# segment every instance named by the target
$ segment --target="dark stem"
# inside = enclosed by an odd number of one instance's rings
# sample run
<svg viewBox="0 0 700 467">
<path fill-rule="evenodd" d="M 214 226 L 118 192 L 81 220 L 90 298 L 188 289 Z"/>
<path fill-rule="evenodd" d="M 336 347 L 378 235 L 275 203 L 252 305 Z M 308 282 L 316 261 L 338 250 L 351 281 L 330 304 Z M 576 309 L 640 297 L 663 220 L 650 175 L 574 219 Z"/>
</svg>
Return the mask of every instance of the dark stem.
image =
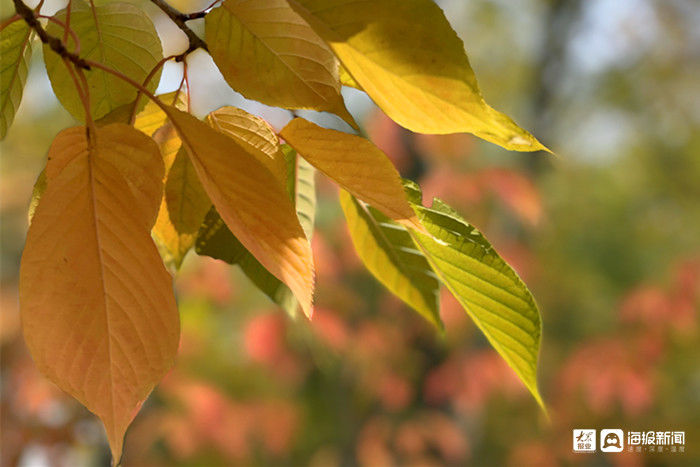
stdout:
<svg viewBox="0 0 700 467">
<path fill-rule="evenodd" d="M 200 38 L 186 25 L 186 21 L 193 19 L 204 17 L 206 13 L 202 12 L 197 13 L 193 16 L 182 13 L 168 4 L 165 0 L 151 0 L 151 2 L 157 6 L 186 34 L 189 41 L 189 46 L 187 50 L 175 58 L 176 61 L 180 62 L 191 52 L 199 48 L 201 48 L 208 51 L 208 47 L 205 41 Z"/>
<path fill-rule="evenodd" d="M 63 58 L 68 60 L 73 63 L 76 67 L 87 70 L 91 69 L 89 64 L 83 59 L 76 54 L 69 51 L 60 39 L 47 33 L 37 18 L 33 10 L 23 3 L 22 0 L 13 0 L 17 14 L 23 18 L 30 28 L 34 30 L 42 42 L 47 45 L 55 52 Z"/>
</svg>

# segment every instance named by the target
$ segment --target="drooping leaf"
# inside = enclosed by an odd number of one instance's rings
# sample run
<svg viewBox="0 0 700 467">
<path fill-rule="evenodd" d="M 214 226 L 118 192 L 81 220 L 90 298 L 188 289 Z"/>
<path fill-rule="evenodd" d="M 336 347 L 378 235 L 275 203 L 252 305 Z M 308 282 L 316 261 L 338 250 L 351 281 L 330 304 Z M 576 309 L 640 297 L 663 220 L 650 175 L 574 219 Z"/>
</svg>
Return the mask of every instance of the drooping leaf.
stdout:
<svg viewBox="0 0 700 467">
<path fill-rule="evenodd" d="M 370 204 L 392 219 L 405 225 L 421 227 L 407 201 L 398 173 L 386 155 L 370 141 L 364 138 L 334 130 L 323 128 L 302 118 L 295 118 L 279 134 L 308 162 L 356 197 Z"/>
<path fill-rule="evenodd" d="M 4 139 L 20 104 L 28 71 L 28 66 L 32 51 L 31 44 L 32 31 L 23 20 L 18 20 L 9 24 L 0 31 L 0 135 L 0 139 Z"/>
<path fill-rule="evenodd" d="M 149 234 L 161 197 L 163 164 L 155 144 L 143 134 L 122 123 L 98 128 L 89 144 L 85 126 L 71 128 L 60 133 L 52 144 L 46 169 L 46 190 L 41 198 L 30 226 L 20 268 L 20 307 L 25 340 L 38 367 L 46 376 L 100 417 L 105 427 L 114 459 L 120 459 L 125 431 L 144 400 L 173 363 L 179 340 L 179 319 L 172 288 L 172 279 L 165 269 Z"/>
<path fill-rule="evenodd" d="M 195 248 L 198 254 L 208 256 L 225 261 L 231 264 L 238 264 L 242 270 L 260 290 L 292 316 L 296 317 L 297 302 L 289 288 L 266 270 L 240 243 L 227 227 L 213 207 L 206 217 L 200 229 Z M 299 220 L 308 238 L 311 239 L 313 231 L 316 205 L 315 183 L 314 179 L 315 171 L 309 164 L 296 154 L 294 150 L 287 145 L 283 145 L 282 150 L 287 163 L 288 171 L 286 175 L 288 180 L 287 186 L 291 199 L 295 200 L 295 206 Z"/>
<path fill-rule="evenodd" d="M 311 313 L 314 275 L 311 248 L 297 217 L 292 203 L 283 186 L 270 170 L 236 141 L 193 117 L 172 107 L 166 107 L 168 116 L 180 136 L 206 192 L 229 229 L 263 266 L 292 290 L 308 317 Z"/>
<path fill-rule="evenodd" d="M 451 208 L 436 198 L 431 208 L 413 205 L 429 235 L 416 231 L 411 231 L 414 240 L 428 260 L 434 271 L 482 331 L 495 349 L 513 369 L 540 405 L 544 406 L 537 388 L 537 368 L 541 331 L 541 320 L 538 308 L 530 292 L 514 270 L 501 258 L 488 241 L 478 230 L 469 224 Z"/>
<path fill-rule="evenodd" d="M 115 69 L 138 82 L 143 82 L 148 74 L 162 58 L 162 50 L 160 41 L 153 24 L 146 14 L 133 4 L 114 2 L 96 6 L 94 10 L 82 1 L 72 1 L 70 25 L 80 40 L 80 57 L 96 61 Z M 86 75 L 90 92 L 90 107 L 93 118 L 97 119 L 122 106 L 134 101 L 138 92 L 129 84 L 117 77 L 100 70 L 90 70 Z M 80 120 L 85 120 L 84 110 L 74 84 L 61 57 L 44 45 L 44 58 L 48 74 L 54 91 L 61 104 L 74 116 Z M 62 37 L 63 28 L 55 23 L 49 21 L 46 31 L 57 37 Z M 160 72 L 150 82 L 147 87 L 151 92 L 157 88 Z M 63 23 L 65 21 L 66 11 L 62 10 L 54 16 Z M 72 36 L 68 34 L 68 50 L 75 50 L 75 45 Z M 146 103 L 142 100 L 141 108 Z"/>
<path fill-rule="evenodd" d="M 225 0 L 221 6 L 212 10 L 205 18 L 206 37 L 211 55 L 224 77 L 231 86 L 246 97 L 273 106 L 294 109 L 311 109 L 336 113 L 352 126 L 357 126 L 346 109 L 341 95 L 337 61 L 332 52 L 324 42 L 313 30 L 289 5 L 285 0 Z"/>
<path fill-rule="evenodd" d="M 516 125 L 510 118 L 487 105 L 482 96 L 461 40 L 450 26 L 441 9 L 433 0 L 377 0 L 359 3 L 355 0 L 289 0 L 291 5 L 331 47 L 346 69 L 360 86 L 388 116 L 401 125 L 415 132 L 437 134 L 468 132 L 510 150 L 531 151 L 545 149 L 533 136 Z"/>
<path fill-rule="evenodd" d="M 443 327 L 439 313 L 439 281 L 422 252 L 418 249 L 406 228 L 392 221 L 377 210 L 358 200 L 341 189 L 340 200 L 353 244 L 358 255 L 369 271 L 389 290 L 433 324 L 440 328 Z"/>
<path fill-rule="evenodd" d="M 207 123 L 217 130 L 236 140 L 239 144 L 262 163 L 283 183 L 286 179 L 286 173 L 284 157 L 281 151 L 279 141 L 276 134 L 266 121 L 239 108 L 227 106 L 210 113 L 207 117 Z"/>
</svg>

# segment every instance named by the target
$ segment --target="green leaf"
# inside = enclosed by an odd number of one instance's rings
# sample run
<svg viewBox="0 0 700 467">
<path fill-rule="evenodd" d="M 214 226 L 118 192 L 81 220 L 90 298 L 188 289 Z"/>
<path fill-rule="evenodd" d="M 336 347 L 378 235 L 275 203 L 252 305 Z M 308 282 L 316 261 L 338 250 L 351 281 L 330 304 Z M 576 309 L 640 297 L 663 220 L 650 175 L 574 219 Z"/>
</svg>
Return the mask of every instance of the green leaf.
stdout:
<svg viewBox="0 0 700 467">
<path fill-rule="evenodd" d="M 359 3 L 355 0 L 289 0 L 290 4 L 330 46 L 348 73 L 345 82 L 356 82 L 390 118 L 414 132 L 436 134 L 468 132 L 510 150 L 531 151 L 545 149 L 533 136 L 519 127 L 508 117 L 487 105 L 482 96 L 462 42 L 450 25 L 439 6 L 432 0 L 377 0 Z"/>
<path fill-rule="evenodd" d="M 422 252 L 418 249 L 406 228 L 394 222 L 377 210 L 358 200 L 345 191 L 340 190 L 340 200 L 354 247 L 360 258 L 369 271 L 389 290 L 438 328 L 443 328 L 439 313 L 439 281 Z"/>
<path fill-rule="evenodd" d="M 212 206 L 201 226 L 195 244 L 196 254 L 209 256 L 213 258 L 222 260 L 233 265 L 237 264 L 250 280 L 266 295 L 292 316 L 296 316 L 297 302 L 290 289 L 260 264 L 255 258 L 240 242 L 228 228 L 214 207 Z"/>
<path fill-rule="evenodd" d="M 153 23 L 143 11 L 132 4 L 116 2 L 95 7 L 94 12 L 88 4 L 73 0 L 70 21 L 70 25 L 80 40 L 80 56 L 106 65 L 122 73 L 138 82 L 143 82 L 148 74 L 163 57 L 161 44 Z M 98 119 L 121 106 L 134 101 L 138 92 L 129 84 L 117 77 L 100 70 L 90 70 L 86 75 L 90 92 L 90 107 L 93 118 Z M 61 104 L 74 116 L 80 120 L 85 121 L 84 111 L 74 84 L 62 59 L 45 44 L 44 49 L 44 58 L 48 74 L 54 91 Z M 63 37 L 63 27 L 49 21 L 46 32 L 58 37 Z M 153 92 L 158 85 L 160 72 L 158 72 L 146 87 Z M 66 10 L 62 10 L 54 16 L 61 22 L 65 22 Z M 68 50 L 75 50 L 75 44 L 72 37 L 68 34 Z M 146 100 L 141 100 L 139 108 L 143 108 Z"/>
<path fill-rule="evenodd" d="M 28 64 L 32 54 L 31 41 L 32 31 L 23 20 L 17 20 L 4 27 L 0 32 L 0 139 L 4 139 L 20 104 L 28 72 Z"/>
<path fill-rule="evenodd" d="M 538 391 L 536 375 L 541 332 L 541 320 L 538 308 L 530 292 L 514 270 L 501 258 L 482 234 L 442 201 L 435 199 L 431 209 L 417 205 L 413 206 L 421 222 L 430 235 L 412 231 L 412 236 L 437 275 L 459 302 L 485 335 L 490 343 L 514 370 L 541 406 L 545 408 Z"/>
<path fill-rule="evenodd" d="M 298 305 L 290 289 L 260 264 L 255 258 L 240 242 L 227 227 L 213 206 L 205 217 L 199 231 L 195 245 L 196 253 L 225 261 L 230 264 L 237 264 L 251 281 L 274 302 L 284 309 L 290 316 L 295 317 Z M 314 179 L 315 171 L 312 166 L 305 161 L 288 145 L 281 146 L 288 167 L 287 178 L 287 186 L 291 199 L 295 201 L 295 206 L 300 222 L 306 235 L 310 240 L 313 230 L 316 205 L 315 183 Z"/>
<path fill-rule="evenodd" d="M 158 221 L 163 221 L 160 217 L 164 216 L 169 222 L 170 229 L 154 229 L 154 234 L 157 238 L 159 246 L 166 249 L 165 255 L 175 268 L 179 269 L 185 256 L 195 242 L 196 236 L 204 218 L 212 204 L 197 176 L 196 172 L 184 148 L 180 147 L 171 166 L 169 167 L 165 184 L 164 197 L 163 202 L 167 212 L 160 212 Z"/>
<path fill-rule="evenodd" d="M 345 106 L 340 90 L 338 63 L 332 52 L 324 42 L 288 4 L 285 0 L 227 0 L 219 7 L 214 9 L 206 16 L 205 23 L 206 37 L 212 58 L 229 84 L 246 97 L 273 106 L 294 109 L 311 109 L 336 113 L 353 127 L 358 128 Z"/>
<path fill-rule="evenodd" d="M 315 220 L 316 206 L 315 175 L 316 171 L 312 165 L 304 159 L 298 155 L 296 151 L 287 144 L 281 146 L 287 167 L 287 188 L 295 204 L 296 211 L 303 229 L 308 239 L 312 239 Z"/>
</svg>

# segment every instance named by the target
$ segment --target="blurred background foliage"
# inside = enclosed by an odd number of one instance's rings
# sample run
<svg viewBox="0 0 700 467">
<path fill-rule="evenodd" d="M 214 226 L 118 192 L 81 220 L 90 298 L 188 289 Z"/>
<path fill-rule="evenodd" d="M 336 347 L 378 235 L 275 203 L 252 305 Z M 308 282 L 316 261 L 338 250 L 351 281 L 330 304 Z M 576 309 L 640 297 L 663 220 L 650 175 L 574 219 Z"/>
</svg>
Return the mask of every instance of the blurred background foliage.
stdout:
<svg viewBox="0 0 700 467">
<path fill-rule="evenodd" d="M 697 0 L 456 0 L 440 2 L 465 44 L 487 100 L 533 132 L 559 156 L 510 153 L 466 135 L 416 136 L 396 126 L 357 91 L 345 90 L 350 109 L 372 139 L 391 157 L 403 175 L 421 182 L 426 200 L 439 195 L 480 228 L 532 288 L 542 311 L 544 326 L 539 385 L 550 410 L 550 423 L 449 294 L 442 294 L 442 314 L 448 331 L 442 336 L 369 277 L 353 252 L 333 186 L 318 176 L 320 201 L 314 247 L 317 270 L 316 313 L 312 322 L 290 319 L 262 296 L 236 268 L 190 253 L 175 283 L 182 317 L 182 341 L 176 366 L 150 397 L 127 434 L 124 466 L 344 465 L 688 465 L 700 463 L 700 384 L 698 312 L 700 297 L 700 7 Z M 51 139 L 60 129 L 75 124 L 54 98 L 37 49 L 19 116 L 1 147 L 1 235 L 2 465 L 108 466 L 108 450 L 98 421 L 36 372 L 22 340 L 17 307 L 17 272 L 27 225 L 26 213 L 34 180 L 42 168 Z M 607 427 L 629 430 L 686 430 L 686 453 L 572 454 L 571 429 Z M 237 105 L 266 117 L 278 130 L 290 117 L 288 112 L 247 101 L 227 88 L 207 55 L 199 52 L 190 57 L 191 108 L 199 117 L 224 104 Z M 140 1 L 167 40 L 166 55 L 181 50 L 185 39 L 149 4 Z M 167 64 L 160 90 L 171 91 L 181 78 L 181 64 Z M 348 128 L 334 116 L 302 112 L 325 125 Z M 172 3 L 183 11 L 197 11 L 209 2 L 179 0 Z M 12 14 L 4 0 L 2 17 Z M 62 4 L 46 2 L 55 12 Z"/>
</svg>

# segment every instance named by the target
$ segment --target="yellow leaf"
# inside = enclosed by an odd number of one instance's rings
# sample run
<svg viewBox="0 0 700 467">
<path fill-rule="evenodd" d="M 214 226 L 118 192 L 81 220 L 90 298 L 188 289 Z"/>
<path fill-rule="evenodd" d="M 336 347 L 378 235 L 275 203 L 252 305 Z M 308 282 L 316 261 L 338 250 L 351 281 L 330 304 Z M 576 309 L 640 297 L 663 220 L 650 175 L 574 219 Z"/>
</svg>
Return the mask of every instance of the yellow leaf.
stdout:
<svg viewBox="0 0 700 467">
<path fill-rule="evenodd" d="M 267 122 L 261 118 L 236 107 L 223 107 L 207 115 L 207 122 L 210 126 L 236 140 L 240 146 L 245 149 L 267 167 L 278 179 L 281 183 L 286 184 L 287 177 L 285 160 L 276 134 Z"/>
<path fill-rule="evenodd" d="M 229 229 L 266 269 L 290 288 L 298 300 L 307 316 L 311 315 L 314 275 L 311 248 L 297 217 L 293 204 L 284 187 L 268 168 L 233 139 L 215 130 L 188 114 L 167 106 L 167 114 L 180 136 L 206 192 Z"/>
<path fill-rule="evenodd" d="M 211 204 L 184 153 L 181 159 L 179 153 L 182 143 L 166 114 L 157 104 L 149 100 L 143 110 L 137 114 L 134 123 L 135 128 L 154 138 L 160 149 L 165 167 L 165 175 L 163 181 L 165 188 L 156 222 L 152 230 L 152 235 L 165 263 L 174 270 L 179 269 L 185 256 L 194 244 L 199 226 Z M 182 91 L 158 96 L 161 101 L 174 104 L 182 110 L 187 105 Z M 180 160 L 176 173 L 171 175 L 171 168 L 176 160 L 176 154 Z"/>
<path fill-rule="evenodd" d="M 336 113 L 353 127 L 358 128 L 346 109 L 341 95 L 337 61 L 332 52 L 324 42 L 302 18 L 283 0 L 225 0 L 221 7 L 213 9 L 206 17 L 206 37 L 211 55 L 224 77 L 231 86 L 246 97 L 273 106 L 296 109 L 311 109 Z"/>
<path fill-rule="evenodd" d="M 361 86 L 358 84 L 345 68 L 345 67 L 341 65 L 339 73 L 340 81 L 342 85 L 354 88 L 360 90 L 362 90 Z"/>
<path fill-rule="evenodd" d="M 414 212 L 408 203 L 398 173 L 386 155 L 367 139 L 338 131 L 323 128 L 301 118 L 293 120 L 279 133 L 304 159 L 356 197 L 370 204 L 390 218 L 405 225 L 422 230 Z"/>
<path fill-rule="evenodd" d="M 419 133 L 442 134 L 468 132 L 511 150 L 525 151 L 546 150 L 533 136 L 516 125 L 510 118 L 487 105 L 481 94 L 461 40 L 450 26 L 442 11 L 433 0 L 376 0 L 359 4 L 356 0 L 290 0 L 290 5 L 305 18 L 314 29 L 331 47 L 351 76 L 388 116 L 404 127 Z"/>
<path fill-rule="evenodd" d="M 152 100 L 148 99 L 143 109 L 136 116 L 134 120 L 134 127 L 149 136 L 153 136 L 158 130 L 167 124 L 167 116 L 163 110 Z M 173 105 L 182 110 L 186 110 L 187 107 L 186 96 L 183 92 L 175 91 L 157 96 L 160 101 L 168 104 Z M 145 99 L 142 95 L 141 99 Z M 128 106 L 133 106 L 133 103 Z"/>
<path fill-rule="evenodd" d="M 46 189 L 37 207 L 29 230 L 20 268 L 20 307 L 25 339 L 37 366 L 50 379 L 100 417 L 105 427 L 115 462 L 120 458 L 125 431 L 144 400 L 173 363 L 179 340 L 179 318 L 172 289 L 172 279 L 165 269 L 149 234 L 161 196 L 163 165 L 156 146 L 148 137 L 124 124 L 112 124 L 98 129 L 89 142 L 85 126 L 72 128 L 59 133 L 50 150 L 46 170 Z"/>
<path fill-rule="evenodd" d="M 340 191 L 340 203 L 345 215 L 349 233 L 357 254 L 367 268 L 385 287 L 438 328 L 444 329 L 439 313 L 439 282 L 425 257 L 417 247 L 408 231 L 372 208 L 359 201 L 343 190 Z"/>
</svg>

